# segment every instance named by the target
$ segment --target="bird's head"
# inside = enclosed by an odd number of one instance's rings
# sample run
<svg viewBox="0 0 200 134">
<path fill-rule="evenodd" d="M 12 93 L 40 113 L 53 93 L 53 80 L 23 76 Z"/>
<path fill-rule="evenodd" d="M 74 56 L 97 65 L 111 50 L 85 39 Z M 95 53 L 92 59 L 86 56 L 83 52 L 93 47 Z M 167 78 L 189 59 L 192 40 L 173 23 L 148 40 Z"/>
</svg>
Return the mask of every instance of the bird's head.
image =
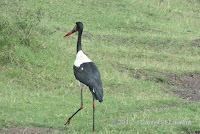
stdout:
<svg viewBox="0 0 200 134">
<path fill-rule="evenodd" d="M 72 30 L 64 36 L 64 37 L 68 36 L 77 31 L 82 34 L 83 28 L 83 23 L 81 22 L 76 22 L 76 24 Z"/>
</svg>

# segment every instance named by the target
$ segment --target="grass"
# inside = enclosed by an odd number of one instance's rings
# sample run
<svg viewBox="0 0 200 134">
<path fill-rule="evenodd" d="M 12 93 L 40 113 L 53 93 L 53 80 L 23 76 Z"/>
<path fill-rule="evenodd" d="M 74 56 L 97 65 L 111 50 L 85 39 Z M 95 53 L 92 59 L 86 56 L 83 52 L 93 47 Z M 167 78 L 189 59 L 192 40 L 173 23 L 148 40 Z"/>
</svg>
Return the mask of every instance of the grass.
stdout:
<svg viewBox="0 0 200 134">
<path fill-rule="evenodd" d="M 189 102 L 171 94 L 167 94 L 163 89 L 171 91 L 171 87 L 165 84 L 141 79 L 135 79 L 131 76 L 130 71 L 119 71 L 118 66 L 143 70 L 148 70 L 148 72 L 166 72 L 176 74 L 182 74 L 188 72 L 200 72 L 199 65 L 199 44 L 196 44 L 195 40 L 200 39 L 199 35 L 200 15 L 199 17 L 200 6 L 199 0 L 176 0 L 172 1 L 168 0 L 164 1 L 158 0 L 147 1 L 143 0 L 135 1 L 128 0 L 122 1 L 108 1 L 104 0 L 100 1 L 66 1 L 62 0 L 36 1 L 30 0 L 24 1 L 2 0 L 0 4 L 1 9 L 0 34 L 0 129 L 8 128 L 17 126 L 21 127 L 38 126 L 43 127 L 64 128 L 63 124 L 66 120 L 80 105 L 80 89 L 74 77 L 72 68 L 75 58 L 77 34 L 72 35 L 67 38 L 62 38 L 66 33 L 73 28 L 76 21 L 82 21 L 84 24 L 84 30 L 82 43 L 84 52 L 93 60 L 100 70 L 102 78 L 105 96 L 103 104 L 97 103 L 96 108 L 96 133 L 186 133 L 200 130 L 199 102 L 195 102 L 187 105 L 183 105 Z M 70 126 L 63 130 L 54 133 L 90 133 L 92 129 L 92 100 L 91 93 L 86 88 L 83 95 L 84 99 L 84 109 L 72 119 Z M 191 121 L 191 125 L 141 125 L 140 120 L 151 121 Z M 117 120 L 131 120 L 138 123 L 131 125 L 118 125 L 121 121 Z M 152 79 L 157 79 L 166 80 L 162 76 L 151 75 Z M 115 120 L 117 124 L 112 125 L 111 120 Z M 179 105 L 175 107 L 168 107 L 177 104 Z"/>
</svg>

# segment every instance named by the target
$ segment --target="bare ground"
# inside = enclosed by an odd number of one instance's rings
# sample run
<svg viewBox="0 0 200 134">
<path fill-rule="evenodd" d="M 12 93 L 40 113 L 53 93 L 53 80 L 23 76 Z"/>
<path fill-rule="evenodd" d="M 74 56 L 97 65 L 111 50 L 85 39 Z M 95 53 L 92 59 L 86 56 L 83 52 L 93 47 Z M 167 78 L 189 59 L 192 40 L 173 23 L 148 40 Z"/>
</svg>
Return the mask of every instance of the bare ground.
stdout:
<svg viewBox="0 0 200 134">
<path fill-rule="evenodd" d="M 153 72 L 148 70 L 136 69 L 132 68 L 119 64 L 115 64 L 111 63 L 112 66 L 116 69 L 121 72 L 126 72 L 132 77 L 136 79 L 141 79 L 147 81 L 153 81 L 157 83 L 161 83 L 169 85 L 170 87 L 174 89 L 175 90 L 169 90 L 165 89 L 165 92 L 168 93 L 172 94 L 181 98 L 184 99 L 194 102 L 200 101 L 200 73 L 198 72 L 189 72 L 181 75 L 165 72 Z"/>
<path fill-rule="evenodd" d="M 0 134 L 49 134 L 51 133 L 60 131 L 61 130 L 51 128 L 39 127 L 29 127 L 23 128 L 19 127 L 16 127 L 12 128 L 8 128 L 1 130 L 0 129 Z"/>
<path fill-rule="evenodd" d="M 11 128 L 3 130 L 0 130 L 0 134 L 50 134 L 54 132 L 59 131 L 59 130 L 54 129 L 50 128 L 38 127 L 29 127 L 25 128 L 15 127 L 16 128 Z M 200 131 L 194 131 L 192 132 L 187 132 L 187 134 L 200 134 Z"/>
<path fill-rule="evenodd" d="M 178 87 L 178 90 L 176 90 L 172 91 L 172 93 L 180 97 L 180 98 L 196 102 L 199 101 L 200 101 L 200 73 L 189 72 L 189 73 L 182 74 L 181 76 L 174 76 L 170 78 L 171 80 L 169 84 L 172 84 L 170 85 Z"/>
<path fill-rule="evenodd" d="M 193 132 L 187 132 L 187 134 L 200 134 L 200 131 L 195 131 Z"/>
</svg>

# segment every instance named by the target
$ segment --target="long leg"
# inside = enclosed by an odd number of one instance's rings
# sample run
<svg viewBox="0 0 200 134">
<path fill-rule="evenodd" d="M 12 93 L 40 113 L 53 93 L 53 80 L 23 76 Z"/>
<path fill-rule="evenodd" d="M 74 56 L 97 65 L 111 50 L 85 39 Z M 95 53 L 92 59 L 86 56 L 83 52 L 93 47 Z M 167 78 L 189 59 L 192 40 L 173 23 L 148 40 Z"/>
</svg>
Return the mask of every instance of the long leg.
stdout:
<svg viewBox="0 0 200 134">
<path fill-rule="evenodd" d="M 93 133 L 95 130 L 95 114 L 94 116 L 95 110 L 95 104 L 94 95 L 93 97 Z"/>
<path fill-rule="evenodd" d="M 70 124 L 70 122 L 71 118 L 75 115 L 82 109 L 83 109 L 83 98 L 82 94 L 83 84 L 80 84 L 81 88 L 81 105 L 79 109 L 69 118 L 68 119 L 64 125 L 69 124 Z"/>
</svg>

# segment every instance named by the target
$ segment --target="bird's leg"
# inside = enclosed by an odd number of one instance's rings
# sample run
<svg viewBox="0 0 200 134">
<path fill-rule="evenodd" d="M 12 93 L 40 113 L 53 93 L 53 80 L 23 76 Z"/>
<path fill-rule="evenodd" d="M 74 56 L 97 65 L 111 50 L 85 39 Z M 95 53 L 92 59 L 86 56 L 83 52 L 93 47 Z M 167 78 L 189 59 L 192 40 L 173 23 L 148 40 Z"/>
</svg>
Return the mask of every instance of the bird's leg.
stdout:
<svg viewBox="0 0 200 134">
<path fill-rule="evenodd" d="M 95 104 L 94 95 L 93 97 L 93 133 L 95 130 L 95 114 L 94 116 L 95 110 Z"/>
<path fill-rule="evenodd" d="M 82 109 L 83 109 L 83 98 L 82 94 L 83 84 L 80 84 L 81 88 L 81 105 L 79 109 L 69 118 L 68 119 L 64 125 L 69 124 L 70 124 L 70 122 L 71 118 L 75 115 Z"/>
</svg>

